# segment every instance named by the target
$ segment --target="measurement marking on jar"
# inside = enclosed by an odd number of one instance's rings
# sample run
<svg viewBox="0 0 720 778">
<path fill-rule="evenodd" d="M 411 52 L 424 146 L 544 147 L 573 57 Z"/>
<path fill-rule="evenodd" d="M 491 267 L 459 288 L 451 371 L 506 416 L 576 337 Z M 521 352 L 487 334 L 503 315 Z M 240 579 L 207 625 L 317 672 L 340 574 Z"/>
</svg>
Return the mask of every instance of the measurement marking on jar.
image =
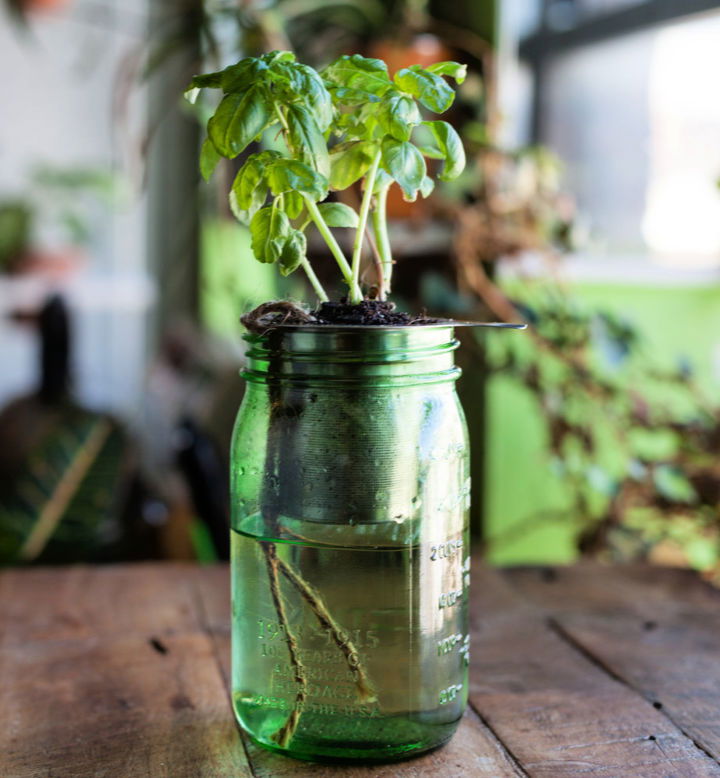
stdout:
<svg viewBox="0 0 720 778">
<path fill-rule="evenodd" d="M 438 607 L 440 609 L 449 608 L 457 604 L 462 598 L 464 590 L 461 588 L 455 589 L 443 593 L 439 596 Z"/>
<path fill-rule="evenodd" d="M 452 540 L 434 545 L 431 546 L 430 553 L 430 559 L 433 561 L 452 558 L 463 548 L 463 541 L 461 537 L 460 539 Z"/>
<path fill-rule="evenodd" d="M 463 640 L 463 636 L 459 633 L 443 638 L 437 642 L 437 646 L 438 656 L 442 656 L 452 652 L 459 643 Z"/>
<path fill-rule="evenodd" d="M 443 705 L 455 700 L 463 688 L 463 684 L 454 684 L 447 687 L 439 692 L 439 704 Z"/>
<path fill-rule="evenodd" d="M 469 666 L 469 656 L 470 638 L 469 634 L 464 635 L 457 633 L 441 639 L 437 642 L 437 648 L 438 656 L 444 656 L 454 651 L 457 646 L 458 653 L 463 661 L 464 666 Z"/>
<path fill-rule="evenodd" d="M 463 661 L 463 666 L 468 667 L 470 663 L 470 657 L 469 653 L 470 647 L 470 635 L 466 634 L 461 645 L 459 649 L 459 654 Z"/>
</svg>

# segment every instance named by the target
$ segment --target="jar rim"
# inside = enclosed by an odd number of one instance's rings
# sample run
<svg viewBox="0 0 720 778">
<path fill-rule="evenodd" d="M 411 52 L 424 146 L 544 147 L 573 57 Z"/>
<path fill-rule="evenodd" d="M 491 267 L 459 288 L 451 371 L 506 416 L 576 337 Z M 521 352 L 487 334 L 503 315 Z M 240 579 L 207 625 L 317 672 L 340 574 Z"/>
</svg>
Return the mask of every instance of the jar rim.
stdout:
<svg viewBox="0 0 720 778">
<path fill-rule="evenodd" d="M 524 323 L 486 322 L 463 321 L 449 319 L 423 324 L 419 323 L 400 325 L 355 324 L 315 324 L 311 323 L 293 324 L 273 324 L 267 328 L 267 333 L 278 330 L 289 332 L 325 332 L 356 331 L 395 331 L 408 330 L 419 331 L 430 329 L 464 327 L 477 327 L 503 329 L 526 330 L 528 325 Z"/>
<path fill-rule="evenodd" d="M 295 382 L 319 382 L 336 385 L 355 385 L 394 386 L 453 381 L 460 375 L 460 369 L 454 365 L 453 353 L 460 344 L 453 334 L 455 326 L 462 323 L 447 321 L 426 325 L 381 326 L 371 325 L 282 325 L 270 328 L 264 333 L 248 333 L 242 337 L 250 345 L 245 354 L 247 362 L 241 374 L 247 381 L 264 383 L 269 380 Z"/>
</svg>

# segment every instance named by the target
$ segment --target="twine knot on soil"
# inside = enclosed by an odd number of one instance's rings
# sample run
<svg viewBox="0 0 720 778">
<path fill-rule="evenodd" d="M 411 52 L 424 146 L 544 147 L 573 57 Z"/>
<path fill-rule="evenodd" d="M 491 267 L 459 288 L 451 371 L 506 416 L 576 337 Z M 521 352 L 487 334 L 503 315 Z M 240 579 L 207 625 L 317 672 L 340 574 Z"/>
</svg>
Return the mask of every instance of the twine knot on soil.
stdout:
<svg viewBox="0 0 720 778">
<path fill-rule="evenodd" d="M 287 301 L 269 301 L 258 306 L 254 309 L 240 317 L 241 322 L 251 333 L 262 334 L 275 327 L 287 324 L 304 324 L 314 322 L 316 318 L 294 303 Z"/>
</svg>

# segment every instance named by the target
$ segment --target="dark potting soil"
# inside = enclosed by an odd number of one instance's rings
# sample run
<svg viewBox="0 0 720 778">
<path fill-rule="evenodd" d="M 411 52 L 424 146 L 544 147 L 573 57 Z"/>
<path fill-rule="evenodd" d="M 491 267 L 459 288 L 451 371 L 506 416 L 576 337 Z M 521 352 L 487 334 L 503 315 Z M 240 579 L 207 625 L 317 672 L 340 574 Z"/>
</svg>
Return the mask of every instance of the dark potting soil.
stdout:
<svg viewBox="0 0 720 778">
<path fill-rule="evenodd" d="M 361 325 L 398 325 L 403 326 L 427 323 L 433 323 L 438 320 L 428 318 L 423 314 L 419 316 L 414 316 L 405 312 L 396 311 L 394 303 L 390 302 L 369 300 L 364 300 L 358 304 L 350 304 L 343 302 L 325 302 L 313 313 L 318 324 L 336 325 L 340 324 Z"/>
<path fill-rule="evenodd" d="M 315 311 L 307 312 L 290 302 L 284 301 L 274 301 L 262 304 L 252 311 L 242 316 L 241 321 L 249 331 L 260 332 L 279 325 L 298 325 L 305 324 L 335 326 L 342 325 L 399 326 L 436 324 L 438 319 L 428 317 L 424 314 L 414 315 L 395 310 L 394 303 L 385 301 L 365 300 L 358 304 L 350 304 L 343 300 L 337 302 L 324 302 Z"/>
</svg>

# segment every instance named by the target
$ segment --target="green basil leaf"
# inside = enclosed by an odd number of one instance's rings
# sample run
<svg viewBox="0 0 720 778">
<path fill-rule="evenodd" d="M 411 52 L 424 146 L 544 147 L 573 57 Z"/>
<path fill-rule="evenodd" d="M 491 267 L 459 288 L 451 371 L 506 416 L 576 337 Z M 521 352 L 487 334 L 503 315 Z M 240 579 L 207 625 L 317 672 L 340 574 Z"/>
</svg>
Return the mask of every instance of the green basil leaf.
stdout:
<svg viewBox="0 0 720 778">
<path fill-rule="evenodd" d="M 289 191 L 283 194 L 283 209 L 290 219 L 295 219 L 302 213 L 305 202 L 303 197 L 299 192 L 293 191 Z"/>
<path fill-rule="evenodd" d="M 221 73 L 221 84 L 225 93 L 237 92 L 241 93 L 258 84 L 268 70 L 268 64 L 260 58 L 253 58 L 249 57 L 241 60 L 237 63 L 226 68 Z"/>
<path fill-rule="evenodd" d="M 405 142 L 386 136 L 382 142 L 382 162 L 385 169 L 401 187 L 407 198 L 414 199 L 426 173 L 426 165 L 423 157 L 417 148 L 410 142 Z"/>
<path fill-rule="evenodd" d="M 429 176 L 425 176 L 422 181 L 420 187 L 420 193 L 424 199 L 426 198 L 433 192 L 435 185 L 434 181 Z"/>
<path fill-rule="evenodd" d="M 221 88 L 224 70 L 210 73 L 194 75 L 191 80 L 190 84 L 188 88 Z"/>
<path fill-rule="evenodd" d="M 290 51 L 274 50 L 261 55 L 260 59 L 270 67 L 281 62 L 296 62 L 296 57 L 294 53 Z"/>
<path fill-rule="evenodd" d="M 305 235 L 300 230 L 292 230 L 289 236 L 286 240 L 278 260 L 281 274 L 286 276 L 295 271 L 306 257 L 307 244 Z"/>
<path fill-rule="evenodd" d="M 327 225 L 331 227 L 354 228 L 358 227 L 359 219 L 357 212 L 352 208 L 345 204 L 337 202 L 326 202 L 320 204 L 318 207 Z"/>
<path fill-rule="evenodd" d="M 281 156 L 279 152 L 270 150 L 250 155 L 237 173 L 233 182 L 231 192 L 234 196 L 234 200 L 231 200 L 231 208 L 238 219 L 244 223 L 252 219 L 257 210 L 263 206 L 267 197 L 268 185 L 266 178 L 266 170 L 268 165 Z"/>
<path fill-rule="evenodd" d="M 231 212 L 240 223 L 246 226 L 249 226 L 253 215 L 250 211 L 241 209 L 238 204 L 236 192 L 232 189 L 231 189 L 228 195 L 228 201 Z"/>
<path fill-rule="evenodd" d="M 324 79 L 339 87 L 344 87 L 365 92 L 380 97 L 391 87 L 391 83 L 386 65 L 382 60 L 362 57 L 359 53 L 352 55 L 343 55 L 328 66 L 322 73 Z"/>
<path fill-rule="evenodd" d="M 312 112 L 302 105 L 296 104 L 290 104 L 287 108 L 287 120 L 289 128 L 289 135 L 290 145 L 298 150 L 298 154 L 304 162 L 327 179 L 330 172 L 330 162 L 325 138 Z"/>
<path fill-rule="evenodd" d="M 301 63 L 282 61 L 270 70 L 270 78 L 284 86 L 286 100 L 298 100 L 306 105 L 312 112 L 320 128 L 324 132 L 331 125 L 334 115 L 332 99 L 321 78 L 314 69 Z"/>
<path fill-rule="evenodd" d="M 195 104 L 200 93 L 200 89 L 190 86 L 184 90 L 184 96 L 185 98 L 191 105 Z"/>
<path fill-rule="evenodd" d="M 214 73 L 202 74 L 193 76 L 189 84 L 184 91 L 184 96 L 191 104 L 195 103 L 199 93 L 202 88 L 222 88 L 222 72 L 212 72 Z"/>
<path fill-rule="evenodd" d="M 442 76 L 449 76 L 455 79 L 458 84 L 462 84 L 467 76 L 467 65 L 451 61 L 445 61 L 432 64 L 425 68 L 428 72 Z"/>
<path fill-rule="evenodd" d="M 371 166 L 375 153 L 374 143 L 367 141 L 359 141 L 348 145 L 330 154 L 331 169 L 330 176 L 330 187 L 335 190 L 344 190 L 361 178 Z"/>
<path fill-rule="evenodd" d="M 326 82 L 326 86 L 336 102 L 349 106 L 370 103 L 375 103 L 379 102 L 381 98 L 368 92 L 361 90 L 338 86 L 330 82 Z"/>
<path fill-rule="evenodd" d="M 396 93 L 383 101 L 377 112 L 378 121 L 385 134 L 391 135 L 398 140 L 409 141 L 413 127 L 421 122 L 421 116 L 415 100 L 407 95 Z"/>
<path fill-rule="evenodd" d="M 356 111 L 347 113 L 341 112 L 336 115 L 333 131 L 337 136 L 344 136 L 347 141 L 360 139 L 359 135 L 365 137 L 365 129 L 360 118 L 360 112 Z M 330 151 L 335 151 L 335 147 Z"/>
<path fill-rule="evenodd" d="M 296 67 L 301 76 L 301 88 L 304 94 L 304 98 L 310 108 L 314 112 L 321 130 L 326 131 L 333 120 L 334 112 L 331 96 L 318 73 L 313 68 L 299 63 Z"/>
<path fill-rule="evenodd" d="M 302 162 L 292 159 L 280 158 L 275 160 L 267 168 L 266 175 L 273 195 L 278 195 L 284 192 L 293 191 L 301 192 L 311 195 L 316 201 L 323 199 L 327 196 L 328 184 L 327 179 Z"/>
<path fill-rule="evenodd" d="M 250 224 L 251 240 L 251 247 L 256 259 L 263 263 L 272 263 L 278 260 L 292 229 L 287 215 L 281 210 L 273 206 L 267 206 L 257 211 Z"/>
<path fill-rule="evenodd" d="M 262 59 L 254 58 L 244 58 L 237 63 L 228 67 L 221 71 L 193 76 L 185 92 L 185 96 L 191 104 L 195 102 L 200 89 L 205 88 L 222 88 L 225 93 L 235 92 L 242 93 L 257 83 L 263 71 L 267 71 L 268 66 Z"/>
<path fill-rule="evenodd" d="M 466 157 L 462 142 L 458 134 L 451 125 L 443 121 L 427 121 L 422 124 L 429 128 L 444 156 L 444 165 L 438 176 L 439 180 L 448 181 L 454 179 L 465 169 Z"/>
<path fill-rule="evenodd" d="M 378 194 L 382 190 L 387 188 L 394 183 L 394 179 L 386 171 L 381 168 L 379 168 L 377 172 L 373 190 L 373 194 Z"/>
<path fill-rule="evenodd" d="M 255 86 L 271 66 L 290 61 L 294 61 L 295 57 L 291 52 L 273 51 L 258 58 L 247 57 L 221 71 L 197 75 L 193 77 L 185 92 L 187 99 L 194 103 L 200 88 L 222 88 L 225 93 L 247 91 L 250 87 Z M 321 83 L 320 77 L 311 68 L 307 68 L 315 74 L 315 79 Z"/>
<path fill-rule="evenodd" d="M 206 137 L 201 147 L 199 163 L 200 171 L 202 176 L 205 181 L 209 180 L 217 165 L 222 157 L 218 152 L 209 137 Z"/>
<path fill-rule="evenodd" d="M 427 145 L 423 145 L 417 144 L 417 147 L 424 156 L 429 158 L 441 160 L 445 159 L 445 154 L 439 149 L 435 147 Z"/>
<path fill-rule="evenodd" d="M 452 104 L 455 94 L 452 88 L 439 76 L 425 70 L 418 65 L 414 65 L 407 68 L 400 69 L 394 76 L 394 81 L 400 89 L 410 94 L 430 110 L 436 113 L 441 113 L 447 110 Z"/>
<path fill-rule="evenodd" d="M 225 96 L 208 123 L 208 134 L 217 151 L 223 156 L 233 158 L 243 151 L 246 147 L 272 123 L 274 117 L 271 113 L 262 89 L 258 87 L 253 87 L 242 93 L 230 93 Z"/>
</svg>

